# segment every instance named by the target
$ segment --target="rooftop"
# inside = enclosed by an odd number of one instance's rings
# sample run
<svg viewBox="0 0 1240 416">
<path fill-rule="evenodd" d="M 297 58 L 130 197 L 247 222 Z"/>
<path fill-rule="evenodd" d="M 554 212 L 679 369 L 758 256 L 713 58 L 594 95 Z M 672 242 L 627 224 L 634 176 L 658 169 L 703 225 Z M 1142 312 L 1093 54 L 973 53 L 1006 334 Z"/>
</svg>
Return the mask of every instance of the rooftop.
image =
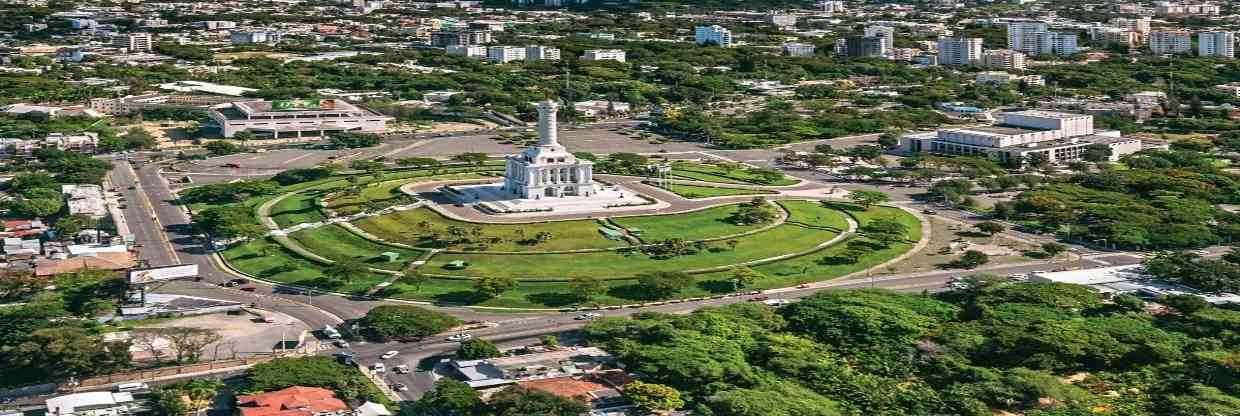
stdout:
<svg viewBox="0 0 1240 416">
<path fill-rule="evenodd" d="M 1031 117 L 1062 119 L 1089 117 L 1088 115 L 1077 114 L 1073 113 L 1059 112 L 1040 110 L 1027 110 L 1015 112 L 1007 113 L 1007 115 L 1017 115 Z"/>
<path fill-rule="evenodd" d="M 336 398 L 334 392 L 322 388 L 293 386 L 280 390 L 261 394 L 237 396 L 237 402 L 242 416 L 311 416 L 326 413 L 348 410 L 347 404 Z"/>
<path fill-rule="evenodd" d="M 948 129 L 948 131 L 957 131 L 969 133 L 983 133 L 993 135 L 1017 135 L 1038 132 L 1039 130 L 1028 129 L 1016 127 L 994 125 L 992 126 L 981 126 L 961 128 L 952 129 Z"/>
</svg>

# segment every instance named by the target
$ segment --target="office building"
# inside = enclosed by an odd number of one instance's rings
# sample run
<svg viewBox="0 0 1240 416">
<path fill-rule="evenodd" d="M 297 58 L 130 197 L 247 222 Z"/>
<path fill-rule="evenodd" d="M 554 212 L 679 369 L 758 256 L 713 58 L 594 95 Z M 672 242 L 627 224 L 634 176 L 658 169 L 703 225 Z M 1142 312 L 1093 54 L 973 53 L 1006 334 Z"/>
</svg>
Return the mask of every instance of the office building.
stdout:
<svg viewBox="0 0 1240 416">
<path fill-rule="evenodd" d="M 1031 33 L 1039 33 L 1048 31 L 1047 23 L 1039 21 L 1027 20 L 1015 20 L 1006 22 L 1007 42 L 1007 48 L 1013 50 L 1023 51 L 1027 53 L 1033 48 L 1026 46 L 1027 39 L 1026 34 Z"/>
<path fill-rule="evenodd" d="M 593 61 L 611 60 L 621 62 L 626 62 L 626 55 L 625 51 L 618 49 L 588 49 L 583 52 L 582 60 Z"/>
<path fill-rule="evenodd" d="M 124 49 L 129 52 L 144 52 L 152 50 L 152 36 L 148 33 L 131 33 L 125 34 L 114 36 L 112 40 L 113 47 Z"/>
<path fill-rule="evenodd" d="M 278 32 L 256 31 L 239 31 L 230 33 L 229 42 L 235 45 L 252 44 L 272 44 L 279 43 L 282 35 Z"/>
<path fill-rule="evenodd" d="M 837 54 L 850 57 L 881 57 L 886 55 L 887 51 L 885 47 L 886 43 L 885 39 L 881 37 L 859 36 L 851 36 L 843 39 L 837 40 L 836 49 Z"/>
<path fill-rule="evenodd" d="M 699 45 L 704 45 L 713 44 L 725 48 L 730 48 L 732 45 L 732 37 L 731 32 L 727 29 L 717 25 L 709 26 L 697 26 L 695 29 L 695 42 Z"/>
<path fill-rule="evenodd" d="M 982 46 L 983 40 L 980 38 L 954 38 L 942 37 L 938 39 L 938 61 L 940 65 L 975 65 L 981 60 L 982 54 Z"/>
<path fill-rule="evenodd" d="M 1020 167 L 1034 154 L 1038 154 L 1054 165 L 1080 160 L 1088 146 L 1101 145 L 1111 148 L 1111 160 L 1140 151 L 1142 147 L 1140 139 L 1125 138 L 1117 131 L 1094 131 L 1093 116 L 1035 110 L 1017 112 L 1000 114 L 1001 120 L 996 125 L 943 129 L 929 133 L 919 133 L 905 136 L 900 139 L 900 147 L 903 151 L 913 153 L 922 152 L 951 155 L 982 156 L 1010 166 Z"/>
<path fill-rule="evenodd" d="M 1204 56 L 1234 58 L 1235 54 L 1235 37 L 1233 32 L 1202 32 L 1198 33 L 1198 56 Z"/>
<path fill-rule="evenodd" d="M 460 55 L 475 59 L 487 59 L 489 52 L 487 47 L 479 45 L 450 45 L 445 48 L 445 52 L 450 55 Z"/>
<path fill-rule="evenodd" d="M 780 46 L 784 53 L 789 56 L 806 57 L 814 55 L 816 49 L 815 45 L 806 43 L 786 43 Z"/>
<path fill-rule="evenodd" d="M 560 61 L 560 51 L 558 48 L 535 45 L 526 46 L 525 53 L 525 59 L 528 61 L 547 60 Z"/>
<path fill-rule="evenodd" d="M 1023 53 L 1006 49 L 999 49 L 986 51 L 982 54 L 981 61 L 982 66 L 990 68 L 1021 70 L 1027 69 L 1025 64 L 1026 55 Z"/>
<path fill-rule="evenodd" d="M 526 48 L 522 47 L 502 46 L 494 46 L 487 48 L 487 60 L 498 63 L 506 63 L 516 61 L 522 61 L 526 60 Z"/>
<path fill-rule="evenodd" d="M 258 137 L 279 138 L 319 137 L 328 133 L 344 131 L 379 133 L 386 131 L 386 123 L 393 118 L 341 100 L 327 99 L 311 99 L 306 100 L 242 101 L 218 105 L 210 108 L 208 115 L 219 127 L 224 137 L 232 138 L 240 131 L 251 131 Z"/>
<path fill-rule="evenodd" d="M 1153 31 L 1149 37 L 1149 47 L 1152 53 L 1157 55 L 1168 54 L 1175 54 L 1190 53 L 1192 45 L 1191 38 L 1191 33 L 1184 31 Z"/>
<path fill-rule="evenodd" d="M 775 11 L 768 13 L 765 17 L 765 22 L 779 29 L 787 28 L 791 28 L 796 26 L 797 19 L 795 15 L 793 15 Z"/>
<path fill-rule="evenodd" d="M 431 32 L 430 42 L 431 46 L 442 47 L 457 45 L 478 45 L 492 43 L 492 32 L 484 30 L 444 30 Z"/>
<path fill-rule="evenodd" d="M 894 38 L 895 28 L 890 26 L 874 25 L 868 25 L 864 27 L 864 35 L 867 37 L 880 37 L 883 41 L 883 45 L 884 55 L 894 47 Z"/>
</svg>

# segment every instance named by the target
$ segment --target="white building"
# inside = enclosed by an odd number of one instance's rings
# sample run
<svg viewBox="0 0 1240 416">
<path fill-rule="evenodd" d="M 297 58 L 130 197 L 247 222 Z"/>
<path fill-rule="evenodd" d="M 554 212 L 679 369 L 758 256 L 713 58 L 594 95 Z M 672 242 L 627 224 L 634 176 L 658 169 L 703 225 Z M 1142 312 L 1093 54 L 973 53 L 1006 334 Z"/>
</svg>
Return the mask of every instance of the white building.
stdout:
<svg viewBox="0 0 1240 416">
<path fill-rule="evenodd" d="M 1191 34 L 1187 31 L 1155 31 L 1150 33 L 1149 40 L 1149 47 L 1152 53 L 1159 55 L 1166 54 L 1174 54 L 1189 53 L 1192 47 Z"/>
<path fill-rule="evenodd" d="M 318 137 L 330 132 L 344 131 L 378 133 L 386 131 L 386 123 L 393 118 L 341 100 L 328 99 L 311 100 L 240 101 L 210 107 L 209 116 L 219 127 L 224 137 L 234 137 L 239 131 L 250 131 L 261 137 L 280 138 L 288 138 L 308 136 Z"/>
<path fill-rule="evenodd" d="M 846 13 L 846 2 L 842 0 L 826 0 L 822 2 L 822 11 L 829 14 L 840 13 Z"/>
<path fill-rule="evenodd" d="M 625 51 L 618 49 L 586 49 L 583 53 L 582 60 L 593 61 L 612 60 L 620 62 L 626 62 L 626 55 Z"/>
<path fill-rule="evenodd" d="M 890 51 L 894 46 L 894 38 L 895 28 L 891 26 L 879 25 L 866 25 L 863 30 L 865 37 L 878 37 L 882 39 L 884 51 Z"/>
<path fill-rule="evenodd" d="M 1141 34 L 1143 36 L 1150 33 L 1151 29 L 1151 16 L 1143 16 L 1136 18 L 1130 18 L 1118 17 L 1111 19 L 1110 23 L 1112 27 Z"/>
<path fill-rule="evenodd" d="M 816 49 L 815 45 L 806 43 L 784 43 L 781 47 L 784 53 L 789 56 L 807 57 L 814 55 Z"/>
<path fill-rule="evenodd" d="M 1002 113 L 1000 123 L 995 125 L 942 129 L 935 132 L 908 135 L 901 138 L 900 149 L 910 153 L 922 152 L 952 155 L 982 156 L 1002 163 L 1020 166 L 1033 154 L 1038 154 L 1054 165 L 1080 160 L 1089 146 L 1102 145 L 1110 148 L 1112 162 L 1122 156 L 1140 151 L 1143 147 L 1139 139 L 1122 137 L 1118 131 L 1094 131 L 1093 116 L 1035 110 L 1028 110 L 1014 113 Z"/>
<path fill-rule="evenodd" d="M 998 49 L 986 51 L 982 54 L 981 65 L 990 68 L 994 68 L 1020 70 L 1026 69 L 1026 55 L 1020 52 L 1006 49 Z"/>
<path fill-rule="evenodd" d="M 1014 20 L 1006 22 L 1007 40 L 1007 48 L 1013 50 L 1024 51 L 1030 54 L 1031 47 L 1026 46 L 1026 33 L 1033 33 L 1048 32 L 1048 27 L 1047 23 L 1041 21 L 1025 20 Z"/>
<path fill-rule="evenodd" d="M 54 148 L 67 151 L 86 154 L 96 153 L 99 139 L 97 133 L 91 132 L 84 132 L 77 134 L 53 133 L 42 139 L 32 139 L 0 138 L 0 157 L 33 157 L 36 150 L 44 148 Z"/>
<path fill-rule="evenodd" d="M 526 52 L 526 48 L 522 47 L 504 46 L 494 46 L 487 48 L 487 60 L 498 63 L 506 63 L 516 61 L 523 61 L 527 59 Z"/>
<path fill-rule="evenodd" d="M 980 72 L 975 77 L 975 83 L 1024 83 L 1031 86 L 1045 86 L 1045 79 L 1040 75 L 1017 75 L 999 71 L 990 71 L 988 72 Z"/>
<path fill-rule="evenodd" d="M 1211 56 L 1231 58 L 1235 58 L 1235 36 L 1233 32 L 1202 32 L 1198 33 L 1198 56 Z"/>
<path fill-rule="evenodd" d="M 479 45 L 450 45 L 445 48 L 445 52 L 450 55 L 461 55 L 475 59 L 484 59 L 488 58 L 489 51 L 487 47 Z"/>
<path fill-rule="evenodd" d="M 129 52 L 143 52 L 152 50 L 152 36 L 148 33 L 130 33 L 128 34 L 118 35 L 112 38 L 112 43 L 114 47 L 124 49 Z"/>
<path fill-rule="evenodd" d="M 1074 33 L 1048 32 L 1026 32 L 1022 34 L 1021 48 L 1011 48 L 1034 56 L 1056 54 L 1054 55 L 1067 56 L 1077 52 L 1077 35 Z"/>
<path fill-rule="evenodd" d="M 714 44 L 724 48 L 730 48 L 732 45 L 732 36 L 730 30 L 717 25 L 709 26 L 697 26 L 695 29 L 695 42 L 699 45 Z"/>
<path fill-rule="evenodd" d="M 95 219 L 101 219 L 109 215 L 106 205 L 102 186 L 97 185 L 85 184 L 66 184 L 62 186 L 62 194 L 64 195 L 69 214 L 74 215 L 80 214 L 88 216 Z"/>
<path fill-rule="evenodd" d="M 278 43 L 281 39 L 281 34 L 278 32 L 256 31 L 241 31 L 231 33 L 229 38 L 230 42 L 235 45 L 246 44 Z"/>
<path fill-rule="evenodd" d="M 160 84 L 159 88 L 165 90 L 187 93 L 202 93 L 240 97 L 248 92 L 258 91 L 252 88 L 225 85 L 199 81 L 194 81 L 186 80 Z"/>
<path fill-rule="evenodd" d="M 201 28 L 205 30 L 211 30 L 232 29 L 237 27 L 237 23 L 233 21 L 202 21 L 196 22 L 193 25 Z"/>
<path fill-rule="evenodd" d="M 796 26 L 797 19 L 795 15 L 785 13 L 776 11 L 774 11 L 767 14 L 765 18 L 766 23 L 770 24 L 778 28 L 790 28 Z"/>
<path fill-rule="evenodd" d="M 558 48 L 535 45 L 530 45 L 525 48 L 525 58 L 527 61 L 548 60 L 557 61 L 561 59 L 560 55 L 560 51 Z"/>
<path fill-rule="evenodd" d="M 55 416 L 111 416 L 123 414 L 127 414 L 136 409 L 138 404 L 131 393 L 110 392 L 105 391 L 101 392 L 89 392 L 70 394 L 56 397 L 46 400 L 47 414 Z"/>
<path fill-rule="evenodd" d="M 938 63 L 941 65 L 974 65 L 980 62 L 982 54 L 982 46 L 983 40 L 980 38 L 956 38 L 940 37 L 938 40 Z"/>
<path fill-rule="evenodd" d="M 528 199 L 535 199 L 572 196 L 592 196 L 596 191 L 592 178 L 593 162 L 578 159 L 559 143 L 556 123 L 559 106 L 555 101 L 547 100 L 537 104 L 539 115 L 538 127 L 540 136 L 538 144 L 518 154 L 506 156 L 505 179 L 503 189 L 519 198 Z"/>
</svg>

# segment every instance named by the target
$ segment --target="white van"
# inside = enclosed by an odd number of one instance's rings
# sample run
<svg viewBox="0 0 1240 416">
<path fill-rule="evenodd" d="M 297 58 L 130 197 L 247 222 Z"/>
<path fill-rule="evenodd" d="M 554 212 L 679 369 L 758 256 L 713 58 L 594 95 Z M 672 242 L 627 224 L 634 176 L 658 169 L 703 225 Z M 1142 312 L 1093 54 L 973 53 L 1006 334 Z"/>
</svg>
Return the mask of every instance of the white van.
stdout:
<svg viewBox="0 0 1240 416">
<path fill-rule="evenodd" d="M 125 383 L 117 386 L 117 392 L 132 392 L 136 391 L 149 390 L 149 386 L 145 383 Z"/>
<path fill-rule="evenodd" d="M 325 326 L 322 331 L 325 336 L 330 339 L 338 339 L 342 338 L 341 334 L 335 329 L 330 326 Z"/>
</svg>

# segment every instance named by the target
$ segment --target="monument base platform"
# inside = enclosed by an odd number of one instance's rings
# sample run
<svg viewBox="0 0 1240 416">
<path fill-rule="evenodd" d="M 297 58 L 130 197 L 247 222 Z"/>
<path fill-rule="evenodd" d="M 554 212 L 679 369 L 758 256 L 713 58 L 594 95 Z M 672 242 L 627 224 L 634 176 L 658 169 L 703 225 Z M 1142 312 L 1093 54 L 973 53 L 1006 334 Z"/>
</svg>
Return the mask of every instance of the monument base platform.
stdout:
<svg viewBox="0 0 1240 416">
<path fill-rule="evenodd" d="M 648 209 L 659 202 L 619 186 L 597 184 L 597 192 L 590 196 L 543 197 L 535 199 L 517 198 L 511 193 L 503 189 L 503 183 L 484 184 L 447 186 L 440 188 L 443 193 L 459 203 L 474 206 L 482 212 L 499 215 L 519 215 L 536 216 L 540 215 L 587 214 L 599 213 L 605 215 L 614 212 L 637 209 Z"/>
</svg>

